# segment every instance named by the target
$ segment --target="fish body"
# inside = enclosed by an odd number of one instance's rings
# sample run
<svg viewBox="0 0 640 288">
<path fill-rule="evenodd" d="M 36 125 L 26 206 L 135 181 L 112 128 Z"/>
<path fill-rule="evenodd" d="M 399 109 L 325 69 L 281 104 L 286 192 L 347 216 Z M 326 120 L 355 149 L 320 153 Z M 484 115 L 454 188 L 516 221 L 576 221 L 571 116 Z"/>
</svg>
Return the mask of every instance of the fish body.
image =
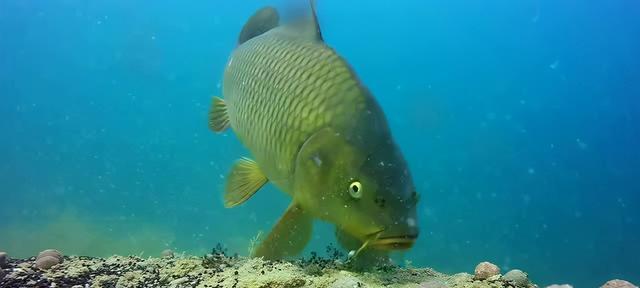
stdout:
<svg viewBox="0 0 640 288">
<path fill-rule="evenodd" d="M 252 153 L 262 170 L 271 182 L 292 196 L 291 192 L 295 159 L 298 151 L 304 142 L 315 132 L 324 127 L 331 127 L 337 133 L 346 133 L 355 124 L 351 122 L 353 114 L 366 113 L 367 105 L 371 100 L 346 63 L 332 49 L 325 45 L 288 36 L 286 27 L 279 27 L 247 41 L 235 50 L 225 70 L 223 93 L 226 101 L 231 127 L 244 144 Z"/>
<path fill-rule="evenodd" d="M 311 235 L 312 218 L 321 219 L 335 224 L 341 240 L 345 237 L 363 247 L 368 245 L 375 249 L 387 250 L 410 248 L 417 236 L 416 208 L 417 196 L 406 162 L 394 143 L 383 112 L 367 88 L 362 84 L 346 61 L 323 42 L 314 9 L 311 19 L 279 26 L 277 12 L 272 8 L 263 8 L 254 14 L 244 27 L 237 47 L 233 52 L 224 71 L 223 90 L 224 100 L 215 97 L 210 114 L 210 127 L 215 131 L 222 131 L 230 127 L 251 153 L 254 159 L 242 158 L 232 168 L 225 190 L 225 206 L 232 207 L 242 203 L 269 181 L 292 197 L 292 204 L 254 254 L 258 256 L 275 259 L 297 254 L 305 246 Z"/>
</svg>

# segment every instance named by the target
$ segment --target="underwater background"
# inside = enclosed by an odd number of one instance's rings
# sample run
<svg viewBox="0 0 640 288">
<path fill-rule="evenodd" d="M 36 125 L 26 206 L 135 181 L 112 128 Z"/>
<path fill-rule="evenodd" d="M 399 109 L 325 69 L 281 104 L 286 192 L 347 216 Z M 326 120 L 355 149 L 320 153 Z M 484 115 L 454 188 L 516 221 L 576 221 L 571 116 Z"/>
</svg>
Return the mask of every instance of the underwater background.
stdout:
<svg viewBox="0 0 640 288">
<path fill-rule="evenodd" d="M 413 249 L 395 256 L 398 263 L 432 267 L 444 273 L 470 272 L 479 261 L 493 261 L 505 271 L 514 268 L 525 270 L 537 284 L 570 283 L 578 287 L 595 287 L 614 277 L 640 283 L 640 2 L 629 0 L 595 1 L 561 0 L 500 0 L 354 1 L 318 0 L 318 14 L 325 41 L 347 59 L 384 108 L 396 141 L 406 156 L 422 199 L 419 205 L 420 238 Z M 216 135 L 207 129 L 207 114 L 212 95 L 219 95 L 223 69 L 245 19 L 264 4 L 284 8 L 288 1 L 166 1 L 32 1 L 4 0 L 0 2 L 0 248 L 14 257 L 29 257 L 46 248 L 57 248 L 68 254 L 107 256 L 114 254 L 158 255 L 165 248 L 196 255 L 207 253 L 217 242 L 244 256 L 259 230 L 266 234 L 288 205 L 289 197 L 268 185 L 241 207 L 223 209 L 222 192 L 226 173 L 235 159 L 249 155 L 232 132 Z M 322 251 L 335 240 L 330 225 L 319 223 L 307 251 Z"/>
</svg>

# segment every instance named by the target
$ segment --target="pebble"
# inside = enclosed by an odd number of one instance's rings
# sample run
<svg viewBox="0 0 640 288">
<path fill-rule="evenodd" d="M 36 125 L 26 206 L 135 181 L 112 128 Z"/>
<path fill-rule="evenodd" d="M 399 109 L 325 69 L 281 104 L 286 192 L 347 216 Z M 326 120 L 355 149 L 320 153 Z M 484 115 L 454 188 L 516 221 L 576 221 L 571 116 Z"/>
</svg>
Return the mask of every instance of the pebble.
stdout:
<svg viewBox="0 0 640 288">
<path fill-rule="evenodd" d="M 419 288 L 448 288 L 449 286 L 444 282 L 440 280 L 432 280 L 424 282 L 423 282 L 419 284 Z"/>
<path fill-rule="evenodd" d="M 56 265 L 60 263 L 59 259 L 53 256 L 50 256 L 46 255 L 48 256 L 39 257 L 35 262 L 35 266 L 39 269 L 43 270 L 47 270 Z"/>
<path fill-rule="evenodd" d="M 345 276 L 338 279 L 329 286 L 331 288 L 348 288 L 361 287 L 362 285 L 359 280 L 358 278 L 351 276 Z"/>
<path fill-rule="evenodd" d="M 8 256 L 6 252 L 0 252 L 0 268 L 6 268 L 8 265 Z"/>
<path fill-rule="evenodd" d="M 174 258 L 174 252 L 170 249 L 166 249 L 161 252 L 161 257 L 164 258 Z"/>
<path fill-rule="evenodd" d="M 602 284 L 601 288 L 637 288 L 639 287 L 627 281 L 618 279 L 614 279 L 607 282 L 603 285 Z"/>
<path fill-rule="evenodd" d="M 187 277 L 183 277 L 174 280 L 169 283 L 169 287 L 181 287 L 185 285 L 182 285 L 189 281 L 189 278 Z"/>
<path fill-rule="evenodd" d="M 517 269 L 513 269 L 505 274 L 503 277 L 503 279 L 510 282 L 517 287 L 528 287 L 529 285 L 529 281 L 528 276 L 526 273 L 522 271 Z"/>
<path fill-rule="evenodd" d="M 545 288 L 573 288 L 573 286 L 568 284 L 552 284 L 554 285 L 550 285 Z"/>
<path fill-rule="evenodd" d="M 489 262 L 480 262 L 475 268 L 475 273 L 474 278 L 478 280 L 485 280 L 489 278 L 500 274 L 500 270 L 498 266 Z"/>
</svg>

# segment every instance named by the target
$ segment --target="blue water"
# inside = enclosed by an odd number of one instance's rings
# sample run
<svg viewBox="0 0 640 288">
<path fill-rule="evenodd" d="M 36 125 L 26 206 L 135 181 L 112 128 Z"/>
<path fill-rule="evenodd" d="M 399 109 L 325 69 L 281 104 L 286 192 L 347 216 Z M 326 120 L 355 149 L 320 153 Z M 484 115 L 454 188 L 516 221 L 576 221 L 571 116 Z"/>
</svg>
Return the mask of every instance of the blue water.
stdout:
<svg viewBox="0 0 640 288">
<path fill-rule="evenodd" d="M 640 4 L 627 0 L 598 1 L 556 0 L 424 1 L 353 1 L 319 0 L 318 9 L 324 39 L 347 59 L 384 107 L 395 138 L 408 160 L 422 199 L 419 209 L 421 235 L 414 249 L 395 258 L 446 272 L 471 272 L 478 261 L 492 261 L 505 270 L 517 268 L 527 271 L 536 284 L 570 283 L 578 287 L 595 287 L 612 278 L 621 278 L 640 283 L 640 72 Z M 240 208 L 223 209 L 221 193 L 225 175 L 234 159 L 249 155 L 231 132 L 218 136 L 207 130 L 207 113 L 211 96 L 219 95 L 222 70 L 246 18 L 263 5 L 272 4 L 282 8 L 285 1 L 95 1 L 0 1 L 0 233 L 0 248 L 17 257 L 28 257 L 45 248 L 58 248 L 69 254 L 106 256 L 114 253 L 156 255 L 165 248 L 201 255 L 220 241 L 232 250 L 246 255 L 250 240 L 260 230 L 266 233 L 288 204 L 288 197 L 271 187 L 262 190 Z M 319 225 L 309 250 L 321 250 L 334 240 L 330 225 Z"/>
</svg>

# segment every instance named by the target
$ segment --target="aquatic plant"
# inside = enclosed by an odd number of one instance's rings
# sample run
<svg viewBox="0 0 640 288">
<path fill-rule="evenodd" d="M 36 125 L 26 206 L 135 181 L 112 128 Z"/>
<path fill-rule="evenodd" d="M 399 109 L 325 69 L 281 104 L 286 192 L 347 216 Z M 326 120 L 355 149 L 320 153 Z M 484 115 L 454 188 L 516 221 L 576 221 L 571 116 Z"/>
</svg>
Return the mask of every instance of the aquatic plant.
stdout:
<svg viewBox="0 0 640 288">
<path fill-rule="evenodd" d="M 326 248 L 326 254 L 333 260 L 338 260 L 344 258 L 345 256 L 344 252 L 340 249 L 336 247 L 332 244 L 329 244 Z"/>
<path fill-rule="evenodd" d="M 263 233 L 262 230 L 259 230 L 257 234 L 253 237 L 250 240 L 248 250 L 248 255 L 253 255 L 253 253 L 260 242 Z"/>
<path fill-rule="evenodd" d="M 228 249 L 221 244 L 217 243 L 210 253 L 203 256 L 202 265 L 206 268 L 210 268 L 221 271 L 226 267 L 231 267 L 230 261 L 238 258 L 238 254 L 234 253 L 232 256 L 228 256 L 227 253 Z"/>
<path fill-rule="evenodd" d="M 292 261 L 305 271 L 306 274 L 315 276 L 322 275 L 322 271 L 325 269 L 343 270 L 355 272 L 367 271 L 389 273 L 396 270 L 401 267 L 389 261 L 378 261 L 379 259 L 369 257 L 364 255 L 356 256 L 351 256 L 332 244 L 330 244 L 326 247 L 325 256 L 321 256 L 315 251 L 310 252 L 310 257 L 306 258 L 302 257 L 294 261 Z M 358 257 L 367 257 L 369 258 L 364 259 Z"/>
</svg>

